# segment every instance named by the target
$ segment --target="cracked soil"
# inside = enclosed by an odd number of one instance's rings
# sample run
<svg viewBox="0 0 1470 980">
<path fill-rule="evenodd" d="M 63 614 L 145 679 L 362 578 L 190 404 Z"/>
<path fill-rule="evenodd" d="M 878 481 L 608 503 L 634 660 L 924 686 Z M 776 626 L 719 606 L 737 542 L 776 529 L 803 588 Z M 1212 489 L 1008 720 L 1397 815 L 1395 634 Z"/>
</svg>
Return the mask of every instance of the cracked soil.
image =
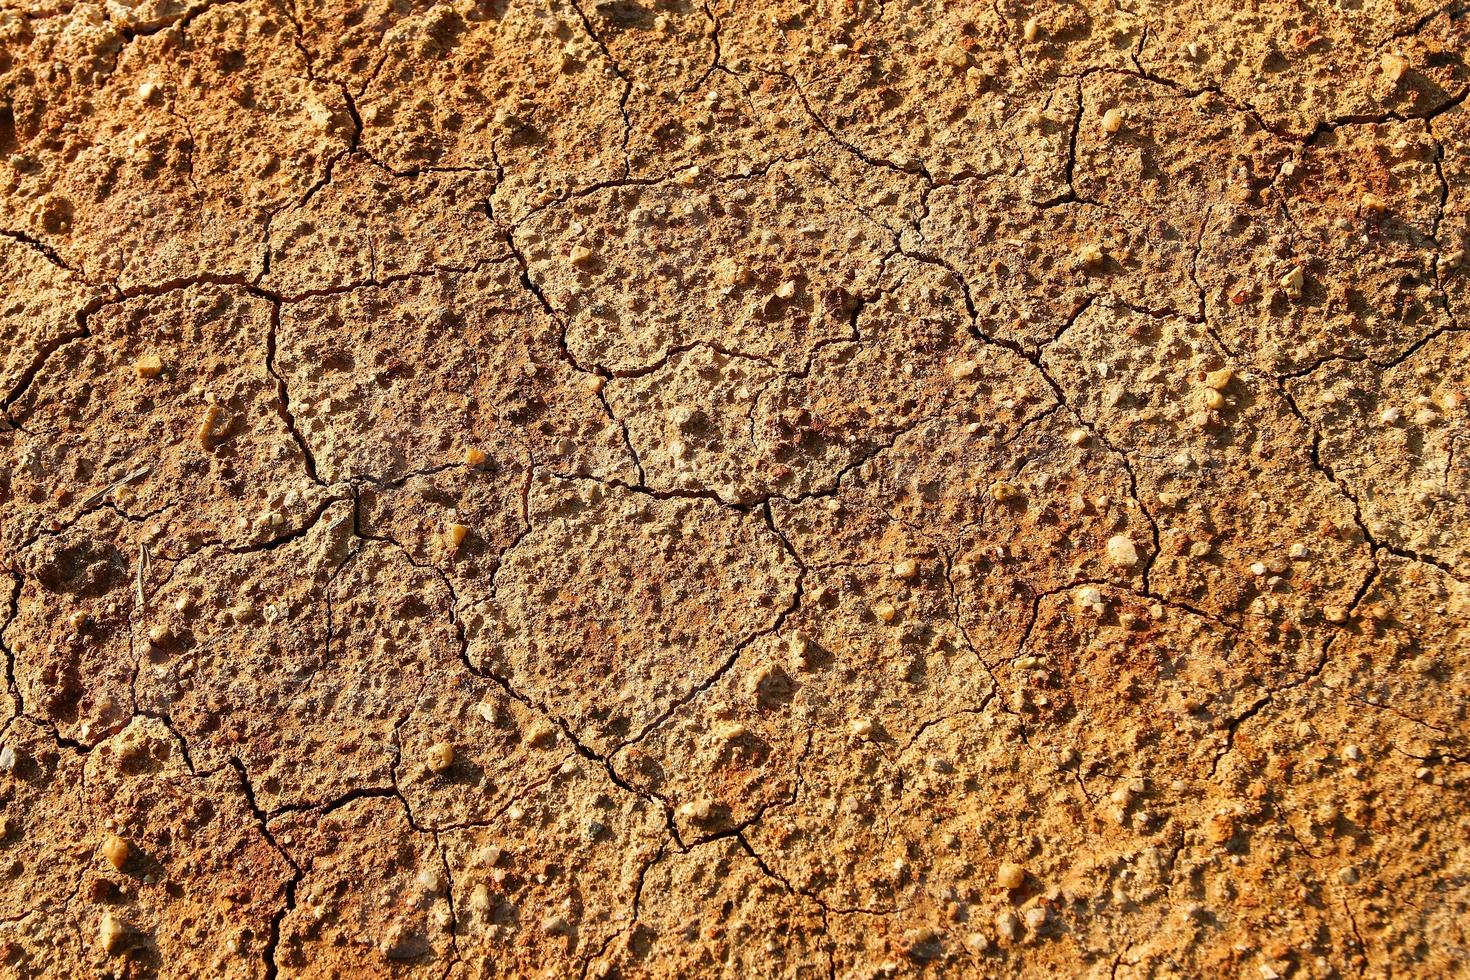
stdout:
<svg viewBox="0 0 1470 980">
<path fill-rule="evenodd" d="M 1470 11 L 1463 0 L 1216 3 L 1203 0 L 0 0 L 0 975 L 8 977 L 1242 977 L 1470 975 Z"/>
</svg>

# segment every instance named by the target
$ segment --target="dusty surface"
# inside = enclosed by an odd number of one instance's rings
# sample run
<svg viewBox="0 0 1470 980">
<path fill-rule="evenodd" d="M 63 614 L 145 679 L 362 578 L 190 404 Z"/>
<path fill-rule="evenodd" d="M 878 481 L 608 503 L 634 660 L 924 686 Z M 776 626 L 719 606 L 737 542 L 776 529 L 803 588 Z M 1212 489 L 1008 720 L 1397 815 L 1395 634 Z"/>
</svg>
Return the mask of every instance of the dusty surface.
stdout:
<svg viewBox="0 0 1470 980">
<path fill-rule="evenodd" d="M 0 0 L 0 975 L 20 977 L 1237 977 L 1441 976 L 1470 970 L 1470 7 L 1424 0 L 1332 3 L 559 0 Z"/>
</svg>

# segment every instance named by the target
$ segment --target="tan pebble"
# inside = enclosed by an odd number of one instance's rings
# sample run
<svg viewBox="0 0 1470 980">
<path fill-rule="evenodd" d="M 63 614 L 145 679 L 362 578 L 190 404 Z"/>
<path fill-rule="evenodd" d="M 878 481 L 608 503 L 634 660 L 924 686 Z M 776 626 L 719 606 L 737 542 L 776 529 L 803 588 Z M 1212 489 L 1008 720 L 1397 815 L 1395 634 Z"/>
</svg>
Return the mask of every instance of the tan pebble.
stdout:
<svg viewBox="0 0 1470 980">
<path fill-rule="evenodd" d="M 686 819 L 702 822 L 709 819 L 713 811 L 713 806 L 708 799 L 698 799 L 686 803 L 679 807 L 678 813 Z"/>
<path fill-rule="evenodd" d="M 1223 391 L 1230 384 L 1234 377 L 1234 370 L 1228 366 L 1207 373 L 1204 380 L 1205 386 L 1210 389 L 1217 391 Z"/>
<path fill-rule="evenodd" d="M 1033 16 L 1024 22 L 1022 31 L 1024 40 L 1028 42 L 1034 42 L 1040 37 L 1040 27 L 1039 16 Z"/>
<path fill-rule="evenodd" d="M 1387 202 L 1377 195 L 1372 193 L 1364 193 L 1361 199 L 1361 206 L 1364 211 L 1379 213 L 1386 211 L 1388 207 Z"/>
<path fill-rule="evenodd" d="M 952 44 L 943 48 L 940 52 L 940 60 L 947 65 L 957 70 L 961 70 L 969 66 L 969 53 L 961 46 L 957 44 Z"/>
<path fill-rule="evenodd" d="M 448 770 L 454 762 L 455 752 L 453 746 L 447 742 L 440 742 L 429 748 L 426 764 L 430 770 L 436 773 L 442 773 Z"/>
<path fill-rule="evenodd" d="M 468 535 L 469 529 L 467 526 L 459 523 L 451 523 L 446 530 L 445 535 L 445 542 L 448 548 L 453 549 L 460 547 Z"/>
<path fill-rule="evenodd" d="M 904 559 L 895 563 L 893 567 L 893 573 L 895 577 L 906 580 L 914 578 L 917 573 L 917 563 L 911 559 Z"/>
<path fill-rule="evenodd" d="M 1078 428 L 1070 431 L 1067 436 L 1067 441 L 1072 445 L 1078 447 L 1085 445 L 1090 440 L 1090 433 L 1085 428 Z"/>
<path fill-rule="evenodd" d="M 138 357 L 135 363 L 136 376 L 143 379 L 155 379 L 161 375 L 164 367 L 162 359 L 156 354 L 145 354 Z"/>
<path fill-rule="evenodd" d="M 1026 870 L 1018 864 L 1007 862 L 1001 864 L 996 875 L 996 882 L 1002 888 L 1008 891 L 1013 891 L 1019 888 L 1024 884 L 1026 877 Z"/>
<path fill-rule="evenodd" d="M 584 266 L 592 262 L 594 255 L 591 249 L 581 245 L 574 245 L 569 252 L 569 260 L 572 265 L 577 266 Z"/>
<path fill-rule="evenodd" d="M 864 738 L 870 736 L 874 730 L 874 726 L 871 720 L 866 718 L 854 718 L 849 723 L 849 730 L 852 735 L 857 737 Z"/>
<path fill-rule="evenodd" d="M 1105 253 L 1101 246 L 1094 243 L 1083 244 L 1077 253 L 1076 263 L 1079 268 L 1090 269 L 1100 268 L 1105 259 Z"/>
<path fill-rule="evenodd" d="M 464 461 L 467 466 L 475 467 L 484 465 L 488 457 L 482 450 L 474 447 L 470 447 L 465 450 Z"/>
<path fill-rule="evenodd" d="M 1083 608 L 1092 610 L 1100 614 L 1106 607 L 1103 594 L 1096 586 L 1084 586 L 1075 593 L 1075 600 L 1077 605 Z"/>
<path fill-rule="evenodd" d="M 129 930 L 109 912 L 103 912 L 99 927 L 99 939 L 103 950 L 110 954 L 119 952 L 123 947 Z"/>
<path fill-rule="evenodd" d="M 1280 281 L 1280 286 L 1293 298 L 1299 298 L 1304 294 L 1305 278 L 1304 270 L 1298 266 L 1290 270 Z"/>
<path fill-rule="evenodd" d="M 897 613 L 897 609 L 892 603 L 886 602 L 881 602 L 874 605 L 871 610 L 875 617 L 886 624 L 892 623 L 895 618 Z"/>
<path fill-rule="evenodd" d="M 1125 119 L 1123 111 L 1118 108 L 1110 108 L 1103 114 L 1101 124 L 1103 131 L 1108 134 L 1116 134 L 1122 127 Z"/>
<path fill-rule="evenodd" d="M 197 430 L 197 439 L 202 448 L 209 449 L 213 443 L 221 413 L 219 406 L 215 405 L 209 405 Z"/>
<path fill-rule="evenodd" d="M 1344 608 L 1339 606 L 1328 606 L 1323 609 L 1323 616 L 1329 623 L 1340 624 L 1346 623 L 1349 617 L 1348 611 Z"/>
<path fill-rule="evenodd" d="M 161 625 L 150 628 L 148 635 L 148 640 L 151 645 L 155 647 L 161 647 L 165 646 L 173 640 L 173 634 L 167 626 Z"/>
<path fill-rule="evenodd" d="M 595 395 L 603 391 L 606 383 L 605 379 L 599 375 L 591 374 L 583 374 L 580 379 L 580 383 L 584 390 L 590 394 Z"/>
<path fill-rule="evenodd" d="M 110 833 L 103 836 L 100 849 L 105 859 L 117 870 L 121 870 L 129 859 L 131 852 L 131 848 L 128 842 L 119 836 Z"/>
<path fill-rule="evenodd" d="M 1381 70 L 1391 83 L 1398 83 L 1409 68 L 1408 61 L 1400 55 L 1390 53 L 1386 53 L 1381 56 L 1380 61 Z"/>
<path fill-rule="evenodd" d="M 949 373 L 954 380 L 963 380 L 972 376 L 975 372 L 978 366 L 974 360 L 964 359 L 952 363 L 949 368 Z"/>
<path fill-rule="evenodd" d="M 1116 535 L 1108 539 L 1106 546 L 1107 556 L 1114 565 L 1121 568 L 1134 568 L 1139 562 L 1139 556 L 1135 544 L 1127 535 Z"/>
<path fill-rule="evenodd" d="M 775 291 L 775 297 L 785 300 L 789 300 L 795 296 L 797 289 L 797 283 L 793 280 L 787 280 L 780 285 Z"/>
<path fill-rule="evenodd" d="M 1016 484 L 1001 480 L 997 480 L 991 484 L 990 490 L 992 497 L 998 502 L 1005 502 L 1018 499 L 1023 496 L 1023 492 Z"/>
</svg>

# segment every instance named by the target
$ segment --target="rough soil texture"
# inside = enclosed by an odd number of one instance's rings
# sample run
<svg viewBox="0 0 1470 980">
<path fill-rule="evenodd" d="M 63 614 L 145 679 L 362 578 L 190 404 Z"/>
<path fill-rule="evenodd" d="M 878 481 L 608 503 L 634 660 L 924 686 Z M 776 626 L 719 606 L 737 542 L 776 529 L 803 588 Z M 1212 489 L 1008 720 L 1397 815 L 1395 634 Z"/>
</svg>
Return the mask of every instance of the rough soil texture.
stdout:
<svg viewBox="0 0 1470 980">
<path fill-rule="evenodd" d="M 1470 8 L 1461 0 L 952 2 L 927 0 L 0 0 L 0 977 L 1100 977 L 1390 977 L 1470 975 Z"/>
</svg>

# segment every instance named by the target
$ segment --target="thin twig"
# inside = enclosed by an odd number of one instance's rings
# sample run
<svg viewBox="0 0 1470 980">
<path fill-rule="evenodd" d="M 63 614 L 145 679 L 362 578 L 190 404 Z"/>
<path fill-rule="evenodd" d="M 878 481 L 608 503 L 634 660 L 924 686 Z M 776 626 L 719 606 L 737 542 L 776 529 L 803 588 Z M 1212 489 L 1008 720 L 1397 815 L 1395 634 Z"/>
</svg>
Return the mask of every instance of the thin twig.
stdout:
<svg viewBox="0 0 1470 980">
<path fill-rule="evenodd" d="M 142 478 L 151 472 L 151 466 L 145 465 L 139 469 L 126 475 L 108 486 L 86 498 L 81 504 L 81 508 L 85 509 L 103 500 L 119 488 Z"/>
</svg>

